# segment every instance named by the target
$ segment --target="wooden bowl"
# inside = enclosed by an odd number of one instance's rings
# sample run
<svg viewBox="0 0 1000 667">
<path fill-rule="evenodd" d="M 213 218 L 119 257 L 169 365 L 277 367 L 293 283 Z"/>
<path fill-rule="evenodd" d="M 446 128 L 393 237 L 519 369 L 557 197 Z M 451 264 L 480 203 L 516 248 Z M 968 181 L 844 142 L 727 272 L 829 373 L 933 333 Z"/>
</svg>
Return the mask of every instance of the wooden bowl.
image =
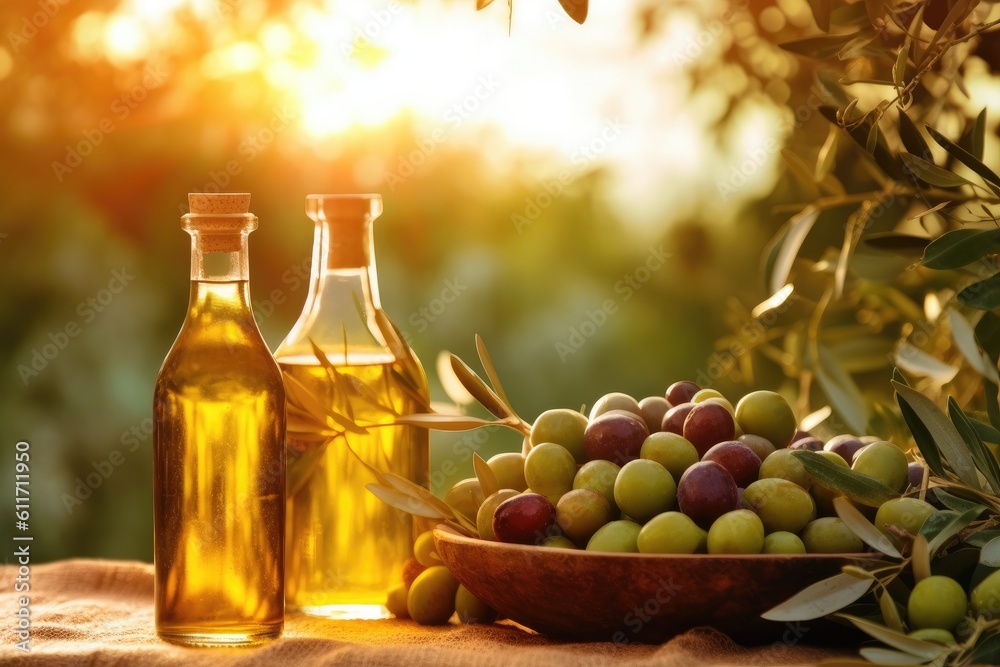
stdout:
<svg viewBox="0 0 1000 667">
<path fill-rule="evenodd" d="M 437 551 L 446 566 L 465 587 L 504 616 L 538 632 L 559 639 L 617 642 L 661 642 L 696 626 L 712 626 L 744 644 L 779 642 L 842 643 L 846 628 L 824 620 L 796 623 L 778 623 L 760 619 L 760 614 L 782 602 L 810 584 L 838 573 L 842 565 L 872 559 L 872 554 L 816 555 L 704 555 L 614 554 L 508 544 L 472 539 L 443 526 L 433 530 Z"/>
</svg>

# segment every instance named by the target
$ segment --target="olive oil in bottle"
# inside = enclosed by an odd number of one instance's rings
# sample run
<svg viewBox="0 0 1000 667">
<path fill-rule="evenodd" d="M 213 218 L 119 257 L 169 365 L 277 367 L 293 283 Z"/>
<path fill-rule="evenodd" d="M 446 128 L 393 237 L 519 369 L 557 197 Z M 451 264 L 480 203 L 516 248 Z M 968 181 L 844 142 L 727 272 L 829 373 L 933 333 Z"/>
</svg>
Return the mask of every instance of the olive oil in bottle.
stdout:
<svg viewBox="0 0 1000 667">
<path fill-rule="evenodd" d="M 183 217 L 183 227 L 192 237 L 191 291 L 187 317 L 158 375 L 154 399 L 154 525 L 156 629 L 161 638 L 184 645 L 225 646 L 254 644 L 278 637 L 283 629 L 283 557 L 285 482 L 284 455 L 285 415 L 284 392 L 280 372 L 258 330 L 250 307 L 246 237 L 257 225 L 257 218 L 248 212 L 249 195 L 190 195 L 191 213 Z"/>
<path fill-rule="evenodd" d="M 400 580 L 402 564 L 412 555 L 413 518 L 385 504 L 364 487 L 376 479 L 358 459 L 379 470 L 393 473 L 426 485 L 429 466 L 427 431 L 406 426 L 377 426 L 362 434 L 349 432 L 325 442 L 295 437 L 291 432 L 288 438 L 289 480 L 286 527 L 286 594 L 289 607 L 314 615 L 335 618 L 379 618 L 389 615 L 384 606 L 387 591 Z M 382 211 L 379 195 L 336 196 L 314 194 L 307 199 L 307 212 L 316 224 L 310 291 L 301 317 L 275 354 L 281 368 L 332 410 L 365 426 L 392 422 L 394 412 L 401 415 L 424 411 L 428 393 L 423 370 L 380 308 L 371 246 L 370 223 Z M 335 368 L 335 374 L 322 366 L 312 350 L 314 342 Z"/>
</svg>

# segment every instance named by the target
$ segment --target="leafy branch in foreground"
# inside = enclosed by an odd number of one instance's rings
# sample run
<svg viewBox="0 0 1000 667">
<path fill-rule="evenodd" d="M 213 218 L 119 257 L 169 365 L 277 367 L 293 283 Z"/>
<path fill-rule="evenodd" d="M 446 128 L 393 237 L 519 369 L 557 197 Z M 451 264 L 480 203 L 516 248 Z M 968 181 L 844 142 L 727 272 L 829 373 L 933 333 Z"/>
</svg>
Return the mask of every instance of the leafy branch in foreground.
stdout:
<svg viewBox="0 0 1000 667">
<path fill-rule="evenodd" d="M 814 584 L 762 615 L 775 621 L 809 620 L 831 615 L 849 623 L 882 644 L 862 647 L 859 654 L 871 663 L 958 666 L 970 664 L 1000 664 L 1000 619 L 992 608 L 984 608 L 980 599 L 997 595 L 989 582 L 977 588 L 991 573 L 1000 571 L 1000 508 L 998 462 L 992 448 L 1000 439 L 994 427 L 967 415 L 950 397 L 947 413 L 924 395 L 912 389 L 897 370 L 893 382 L 898 403 L 917 445 L 914 456 L 926 466 L 922 483 L 910 486 L 904 497 L 917 501 L 899 523 L 884 520 L 881 509 L 875 520 L 886 524 L 880 529 L 864 514 L 864 507 L 878 507 L 898 496 L 879 482 L 833 464 L 813 452 L 801 451 L 795 454 L 817 483 L 843 494 L 832 502 L 837 515 L 876 555 L 844 566 L 841 573 Z M 972 606 L 953 629 L 922 629 L 909 614 L 910 598 L 918 583 L 934 576 L 951 578 L 971 593 Z M 927 514 L 914 521 L 914 513 L 926 506 Z M 918 501 L 933 501 L 933 507 Z"/>
<path fill-rule="evenodd" d="M 990 124 L 983 104 L 971 97 L 964 77 L 974 70 L 995 81 L 994 60 L 984 54 L 1000 27 L 1000 7 L 979 0 L 883 2 L 809 2 L 819 34 L 778 44 L 787 52 L 801 57 L 800 68 L 816 67 L 808 99 L 791 98 L 788 111 L 798 121 L 782 155 L 789 175 L 778 188 L 783 200 L 774 210 L 791 214 L 770 245 L 764 266 L 768 295 L 757 308 L 730 314 L 729 323 L 738 338 L 751 320 L 755 334 L 740 342 L 751 352 L 723 369 L 744 384 L 754 385 L 754 374 L 776 365 L 785 376 L 797 381 L 801 414 L 812 412 L 815 401 L 825 401 L 835 419 L 856 432 L 876 432 L 888 439 L 903 426 L 869 379 L 894 364 L 920 379 L 918 390 L 935 399 L 950 390 L 963 405 L 981 400 L 997 428 L 997 358 L 989 349 L 997 345 L 994 311 L 1000 307 L 1000 221 L 1000 185 L 995 152 L 985 151 Z M 988 384 L 986 396 L 977 391 L 982 378 Z M 719 346 L 733 346 L 728 337 Z"/>
</svg>

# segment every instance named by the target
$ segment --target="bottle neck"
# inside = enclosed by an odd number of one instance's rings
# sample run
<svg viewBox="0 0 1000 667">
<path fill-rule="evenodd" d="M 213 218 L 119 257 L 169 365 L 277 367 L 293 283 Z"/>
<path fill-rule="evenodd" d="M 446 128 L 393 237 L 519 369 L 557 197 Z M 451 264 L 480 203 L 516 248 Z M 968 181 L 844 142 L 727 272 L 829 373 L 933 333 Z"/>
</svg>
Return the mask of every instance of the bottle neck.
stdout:
<svg viewBox="0 0 1000 667">
<path fill-rule="evenodd" d="M 316 223 L 309 291 L 302 314 L 276 353 L 280 357 L 308 360 L 314 358 L 310 341 L 320 346 L 333 363 L 355 364 L 368 363 L 383 363 L 394 359 L 377 324 L 376 311 L 380 306 L 377 282 L 373 258 L 370 220 L 334 221 L 323 220 Z"/>
<path fill-rule="evenodd" d="M 191 271 L 191 280 L 203 282 L 224 282 L 249 281 L 248 247 L 248 237 L 246 233 L 219 235 L 221 234 L 204 233 L 197 230 L 189 230 L 192 238 Z"/>
</svg>

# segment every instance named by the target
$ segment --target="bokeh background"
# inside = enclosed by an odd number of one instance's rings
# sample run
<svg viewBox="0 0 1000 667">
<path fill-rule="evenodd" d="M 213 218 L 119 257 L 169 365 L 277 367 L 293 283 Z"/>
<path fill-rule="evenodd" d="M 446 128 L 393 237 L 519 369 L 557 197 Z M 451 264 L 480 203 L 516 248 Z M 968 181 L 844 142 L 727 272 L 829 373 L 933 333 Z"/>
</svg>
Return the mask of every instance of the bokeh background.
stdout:
<svg viewBox="0 0 1000 667">
<path fill-rule="evenodd" d="M 813 19 L 804 0 L 747 2 L 596 0 L 583 27 L 567 18 L 555 0 L 515 1 L 511 23 L 502 0 L 477 13 L 472 0 L 284 0 L 33 0 L 0 6 L 0 305 L 0 442 L 5 453 L 20 439 L 32 443 L 31 505 L 36 561 L 76 556 L 151 559 L 151 399 L 156 373 L 183 319 L 188 295 L 189 242 L 179 225 L 188 192 L 249 191 L 261 227 L 251 238 L 251 288 L 258 324 L 274 350 L 302 308 L 313 231 L 302 209 L 309 192 L 381 192 L 386 211 L 375 227 L 381 300 L 425 364 L 436 400 L 446 400 L 435 367 L 442 349 L 475 361 L 474 333 L 484 336 L 515 406 L 529 421 L 546 408 L 587 406 L 606 391 L 656 395 L 678 378 L 715 382 L 709 361 L 716 342 L 768 295 L 760 269 L 762 251 L 783 219 L 770 206 L 786 190 L 779 153 L 795 127 L 826 121 L 794 116 L 814 77 L 807 61 L 776 49 L 775 42 L 809 31 Z M 487 455 L 521 446 L 512 433 L 486 432 L 470 435 L 434 434 L 432 471 L 450 458 L 467 475 L 469 446 Z M 0 479 L 11 480 L 13 455 L 0 460 Z M 778 383 L 780 374 L 761 373 L 755 383 Z M 436 476 L 435 492 L 455 481 Z"/>
</svg>

